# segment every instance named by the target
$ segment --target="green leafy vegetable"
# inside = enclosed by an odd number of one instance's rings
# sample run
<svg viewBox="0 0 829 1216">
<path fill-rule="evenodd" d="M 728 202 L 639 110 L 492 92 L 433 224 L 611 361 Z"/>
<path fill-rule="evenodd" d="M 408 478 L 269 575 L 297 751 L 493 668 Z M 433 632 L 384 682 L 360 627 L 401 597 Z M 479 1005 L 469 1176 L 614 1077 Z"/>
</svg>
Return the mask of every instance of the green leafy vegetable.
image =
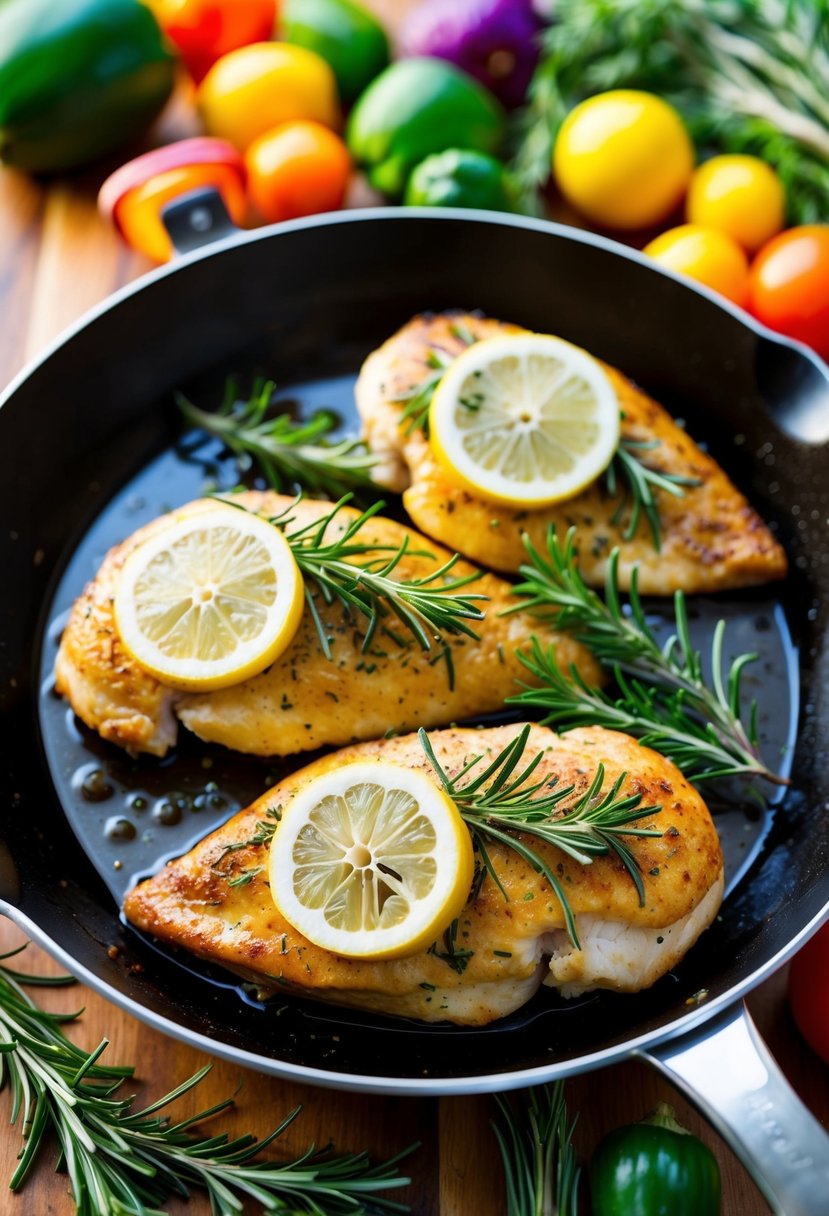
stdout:
<svg viewBox="0 0 829 1216">
<path fill-rule="evenodd" d="M 759 155 L 778 171 L 786 188 L 790 219 L 801 224 L 826 218 L 829 201 L 829 5 L 828 0 L 556 0 L 554 22 L 545 33 L 541 60 L 531 87 L 529 105 L 521 117 L 513 169 L 528 201 L 538 206 L 538 188 L 549 178 L 552 149 L 559 126 L 572 106 L 585 97 L 613 88 L 639 88 L 654 92 L 674 105 L 686 121 L 698 148 Z"/>
<path fill-rule="evenodd" d="M 300 1112 L 297 1107 L 270 1135 L 259 1141 L 251 1135 L 201 1137 L 192 1128 L 233 1105 L 230 1098 L 177 1123 L 160 1112 L 199 1084 L 209 1070 L 208 1065 L 164 1097 L 136 1112 L 133 1098 L 116 1096 L 133 1069 L 100 1065 L 99 1060 L 107 1046 L 106 1040 L 88 1054 L 66 1039 L 59 1026 L 76 1020 L 78 1013 L 50 1014 L 37 1007 L 22 986 L 72 983 L 71 977 L 46 978 L 24 975 L 0 963 L 0 1082 L 12 1091 L 11 1123 L 22 1117 L 23 1149 L 9 1187 L 20 1191 L 36 1164 L 57 1141 L 59 1167 L 65 1170 L 78 1216 L 164 1216 L 159 1207 L 173 1194 L 187 1198 L 194 1187 L 206 1191 L 214 1216 L 241 1214 L 253 1199 L 266 1212 L 307 1212 L 312 1216 L 409 1211 L 408 1207 L 382 1194 L 411 1181 L 397 1173 L 402 1154 L 375 1166 L 364 1153 L 317 1152 L 313 1145 L 294 1160 L 282 1163 L 260 1157 L 261 1152 L 279 1138 Z"/>
<path fill-rule="evenodd" d="M 246 401 L 239 397 L 234 380 L 228 379 L 222 404 L 217 411 L 206 411 L 197 407 L 180 393 L 175 394 L 178 407 L 188 424 L 217 437 L 236 455 L 242 469 L 255 462 L 273 490 L 303 488 L 316 495 L 336 499 L 352 490 L 376 488 L 370 473 L 378 460 L 359 439 L 331 441 L 328 437 L 336 424 L 334 417 L 323 410 L 307 421 L 298 422 L 286 413 L 269 416 L 276 386 L 272 380 L 256 380 Z"/>
<path fill-rule="evenodd" d="M 509 698 L 510 703 L 543 709 L 545 722 L 566 729 L 582 725 L 600 725 L 630 733 L 671 758 L 695 782 L 730 776 L 761 777 L 775 784 L 788 784 L 762 761 L 758 751 L 756 702 L 750 702 L 747 724 L 742 717 L 741 680 L 744 668 L 758 657 L 747 652 L 732 661 L 724 678 L 723 648 L 726 623 L 720 619 L 712 637 L 709 683 L 705 676 L 701 656 L 691 643 L 684 593 L 677 591 L 674 597 L 675 631 L 661 647 L 648 622 L 637 588 L 637 569 L 632 570 L 629 603 L 624 606 L 618 587 L 618 549 L 611 552 L 604 600 L 585 584 L 578 569 L 574 528 L 569 531 L 564 545 L 560 545 L 552 528 L 547 537 L 547 552 L 543 555 L 525 538 L 530 561 L 519 569 L 524 581 L 514 588 L 520 600 L 514 609 L 532 609 L 588 647 L 615 678 L 620 694 L 615 698 L 586 684 L 573 670 L 568 680 L 557 665 L 554 653 L 533 640 L 531 653 L 517 655 L 541 685 Z"/>
</svg>

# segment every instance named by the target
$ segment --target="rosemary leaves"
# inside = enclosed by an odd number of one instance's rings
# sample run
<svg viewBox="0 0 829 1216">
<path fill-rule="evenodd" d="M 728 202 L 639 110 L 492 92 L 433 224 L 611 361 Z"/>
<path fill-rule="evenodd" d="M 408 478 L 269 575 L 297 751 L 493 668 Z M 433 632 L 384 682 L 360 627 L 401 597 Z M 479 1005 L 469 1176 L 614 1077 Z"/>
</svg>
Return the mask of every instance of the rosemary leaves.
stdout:
<svg viewBox="0 0 829 1216">
<path fill-rule="evenodd" d="M 254 382 L 248 398 L 239 397 L 234 379 L 228 379 L 222 403 L 217 411 L 206 411 L 197 407 L 181 393 L 176 394 L 177 405 L 187 423 L 220 439 L 236 456 L 242 471 L 254 463 L 265 478 L 269 487 L 277 491 L 303 489 L 317 496 L 337 499 L 351 491 L 376 488 L 370 476 L 377 460 L 361 440 L 350 438 L 334 441 L 329 438 L 337 423 L 330 413 L 321 410 L 308 420 L 300 422 L 285 413 L 270 416 L 276 386 L 273 381 L 260 379 Z"/>
<path fill-rule="evenodd" d="M 618 549 L 609 559 L 604 600 L 584 583 L 577 565 L 575 530 L 569 530 L 563 546 L 550 529 L 545 554 L 525 540 L 530 561 L 519 569 L 523 580 L 515 589 L 520 608 L 531 608 L 587 646 L 614 677 L 618 691 L 615 697 L 586 684 L 576 672 L 562 673 L 553 654 L 534 640 L 530 652 L 518 656 L 539 684 L 509 699 L 510 703 L 543 710 L 544 722 L 565 730 L 579 725 L 600 725 L 630 733 L 670 758 L 695 782 L 727 777 L 760 778 L 779 785 L 788 782 L 764 763 L 758 749 L 756 701 L 743 714 L 741 680 L 744 669 L 757 657 L 750 653 L 741 654 L 724 670 L 725 621 L 719 620 L 712 637 L 710 661 L 711 683 L 705 679 L 701 655 L 691 643 L 684 593 L 677 591 L 674 597 L 675 632 L 661 647 L 648 623 L 637 588 L 637 571 L 633 568 L 628 605 L 624 606 L 618 587 Z"/>
<path fill-rule="evenodd" d="M 531 780 L 542 759 L 541 751 L 525 762 L 525 754 L 531 728 L 529 724 L 491 761 L 477 755 L 454 777 L 450 778 L 438 761 L 425 730 L 419 732 L 420 743 L 441 784 L 471 831 L 485 870 L 506 896 L 487 850 L 487 841 L 497 841 L 516 851 L 535 870 L 545 878 L 562 907 L 568 936 L 576 948 L 580 948 L 575 919 L 563 885 L 546 860 L 523 838 L 529 836 L 559 848 L 578 864 L 589 865 L 596 856 L 612 854 L 620 861 L 636 887 L 641 904 L 644 900 L 644 888 L 635 858 L 622 836 L 659 837 L 662 832 L 637 825 L 640 820 L 653 817 L 662 808 L 642 805 L 642 794 L 627 795 L 622 792 L 627 774 L 622 773 L 610 787 L 605 789 L 605 772 L 600 762 L 586 791 L 577 795 L 573 786 L 558 788 L 555 779 Z"/>
</svg>

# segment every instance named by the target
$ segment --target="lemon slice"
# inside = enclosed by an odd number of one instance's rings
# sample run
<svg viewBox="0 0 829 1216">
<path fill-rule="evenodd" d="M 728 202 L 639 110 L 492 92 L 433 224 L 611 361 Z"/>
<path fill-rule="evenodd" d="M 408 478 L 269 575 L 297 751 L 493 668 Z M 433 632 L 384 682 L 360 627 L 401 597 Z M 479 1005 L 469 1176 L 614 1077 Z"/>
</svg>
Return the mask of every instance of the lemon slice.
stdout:
<svg viewBox="0 0 829 1216">
<path fill-rule="evenodd" d="M 343 957 L 385 959 L 413 954 L 431 944 L 463 910 L 473 879 L 473 853 L 470 834 L 453 802 L 424 774 L 380 759 L 351 762 L 314 779 L 286 806 L 271 845 L 269 889 L 280 913 L 311 942 Z"/>
<path fill-rule="evenodd" d="M 620 440 L 620 404 L 608 377 L 590 354 L 551 335 L 524 333 L 498 336 L 469 346 L 449 367 L 435 390 L 429 413 L 431 444 L 438 459 L 463 486 L 481 497 L 513 505 L 538 507 L 569 498 L 595 480 L 609 464 Z"/>
<path fill-rule="evenodd" d="M 118 579 L 114 603 L 115 623 L 124 646 L 137 663 L 170 687 L 197 691 L 217 689 L 238 683 L 262 671 L 291 643 L 303 611 L 303 581 L 289 545 L 280 530 L 257 515 L 218 502 L 195 511 L 183 512 L 138 546 L 128 555 Z"/>
</svg>

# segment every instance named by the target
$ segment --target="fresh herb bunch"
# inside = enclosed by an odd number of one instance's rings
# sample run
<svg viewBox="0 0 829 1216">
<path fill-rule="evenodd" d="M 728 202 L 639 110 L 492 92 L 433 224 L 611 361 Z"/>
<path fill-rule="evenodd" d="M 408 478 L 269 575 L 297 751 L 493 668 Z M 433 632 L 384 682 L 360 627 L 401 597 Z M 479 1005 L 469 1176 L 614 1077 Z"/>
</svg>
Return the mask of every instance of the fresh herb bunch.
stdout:
<svg viewBox="0 0 829 1216">
<path fill-rule="evenodd" d="M 382 1193 L 410 1183 L 397 1172 L 403 1154 L 374 1166 L 365 1153 L 348 1154 L 320 1153 L 313 1146 L 286 1164 L 260 1158 L 260 1153 L 280 1137 L 300 1112 L 297 1107 L 270 1135 L 259 1141 L 251 1135 L 200 1137 L 192 1128 L 233 1105 L 230 1098 L 177 1123 L 160 1112 L 198 1085 L 210 1069 L 208 1065 L 164 1097 L 137 1112 L 133 1110 L 134 1098 L 116 1096 L 124 1081 L 132 1075 L 132 1068 L 100 1065 L 107 1041 L 88 1054 L 67 1039 L 59 1026 L 76 1020 L 79 1013 L 49 1014 L 38 1007 L 24 991 L 23 985 L 63 985 L 73 979 L 23 975 L 2 962 L 0 966 L 0 1084 L 9 1085 L 12 1100 L 11 1123 L 22 1116 L 23 1148 L 9 1187 L 19 1191 L 55 1136 L 59 1147 L 58 1166 L 66 1171 L 78 1216 L 163 1216 L 159 1206 L 174 1194 L 187 1198 L 194 1187 L 206 1191 L 214 1216 L 242 1213 L 251 1199 L 266 1212 L 305 1212 L 317 1216 L 379 1212 L 404 1212 L 410 1209 Z M 20 951 L 0 956 L 4 961 Z"/>
<path fill-rule="evenodd" d="M 568 111 L 581 99 L 612 88 L 639 88 L 654 92 L 673 104 L 685 119 L 698 148 L 757 155 L 777 169 L 786 189 L 791 221 L 804 224 L 825 218 L 829 201 L 829 4 L 825 0 L 556 0 L 554 22 L 544 34 L 541 59 L 531 86 L 529 104 L 519 120 L 517 147 L 513 168 L 527 204 L 538 206 L 538 189 L 548 180 L 555 136 Z"/>
<path fill-rule="evenodd" d="M 269 416 L 276 389 L 274 381 L 257 378 L 247 399 L 240 397 L 234 379 L 226 380 L 223 400 L 217 411 L 206 411 L 197 407 L 181 393 L 176 394 L 177 405 L 188 424 L 219 438 L 236 456 L 241 469 L 246 470 L 254 461 L 273 490 L 302 488 L 316 495 L 337 499 L 352 490 L 377 489 L 370 472 L 378 461 L 362 441 L 351 438 L 333 441 L 328 438 L 336 425 L 334 417 L 326 411 L 320 411 L 307 421 L 299 422 L 286 413 Z"/>
<path fill-rule="evenodd" d="M 380 626 L 390 633 L 395 620 L 427 651 L 434 642 L 443 642 L 450 665 L 444 634 L 478 637 L 468 621 L 481 621 L 484 615 L 476 602 L 489 598 L 481 592 L 459 593 L 482 576 L 477 569 L 455 578 L 448 577 L 459 559 L 457 553 L 430 574 L 409 580 L 395 579 L 394 574 L 404 556 L 435 556 L 428 550 L 412 550 L 408 532 L 398 546 L 359 541 L 358 534 L 385 505 L 381 500 L 343 524 L 341 532 L 333 537 L 325 535 L 349 499 L 343 498 L 321 518 L 299 527 L 293 527 L 292 504 L 269 522 L 282 529 L 305 581 L 305 596 L 325 656 L 331 658 L 330 642 L 313 593 L 315 589 L 327 605 L 339 601 L 346 613 L 357 613 L 368 620 L 361 648 L 367 652 Z M 370 558 L 360 563 L 354 558 Z"/>
<path fill-rule="evenodd" d="M 562 1081 L 529 1088 L 515 1097 L 495 1096 L 500 1119 L 492 1124 L 501 1151 L 506 1183 L 506 1216 L 578 1216 L 578 1192 L 580 1173 L 573 1144 L 574 1120 L 570 1121 Z"/>
<path fill-rule="evenodd" d="M 583 725 L 598 725 L 629 732 L 672 759 L 694 782 L 726 777 L 763 778 L 775 784 L 788 784 L 762 761 L 758 749 L 756 701 L 750 703 L 746 722 L 743 718 L 741 688 L 742 671 L 758 656 L 747 652 L 734 659 L 724 677 L 725 620 L 718 621 L 711 643 L 710 683 L 706 680 L 700 652 L 692 646 L 684 593 L 677 591 L 674 597 L 675 631 L 661 647 L 649 625 L 637 588 L 637 567 L 632 568 L 628 606 L 624 606 L 618 584 L 618 549 L 610 553 L 604 599 L 586 585 L 578 568 L 574 528 L 570 529 L 562 546 L 551 528 L 547 538 L 547 552 L 543 555 L 525 538 L 530 561 L 519 569 L 524 581 L 516 586 L 517 609 L 531 609 L 585 645 L 614 676 L 620 693 L 616 699 L 586 684 L 574 670 L 565 679 L 552 650 L 545 651 L 534 638 L 531 653 L 517 655 L 540 684 L 508 699 L 510 703 L 543 709 L 545 722 L 566 729 Z"/>
<path fill-rule="evenodd" d="M 441 784 L 470 829 L 485 870 L 507 898 L 487 850 L 487 841 L 496 840 L 517 852 L 549 883 L 562 907 L 568 936 L 575 947 L 580 948 L 575 919 L 562 883 L 541 855 L 514 833 L 533 837 L 560 849 L 581 866 L 591 864 L 594 857 L 612 854 L 620 861 L 636 886 L 641 906 L 645 901 L 644 889 L 638 865 L 623 836 L 660 837 L 661 831 L 636 826 L 641 819 L 654 817 L 660 806 L 642 806 L 642 794 L 623 795 L 625 772 L 606 790 L 604 766 L 600 763 L 586 791 L 577 795 L 573 786 L 558 788 L 555 778 L 530 781 L 544 755 L 538 751 L 530 761 L 524 759 L 531 727 L 528 723 L 494 759 L 488 761 L 482 756 L 474 757 L 451 779 L 438 761 L 425 730 L 419 730 L 420 743 Z"/>
</svg>

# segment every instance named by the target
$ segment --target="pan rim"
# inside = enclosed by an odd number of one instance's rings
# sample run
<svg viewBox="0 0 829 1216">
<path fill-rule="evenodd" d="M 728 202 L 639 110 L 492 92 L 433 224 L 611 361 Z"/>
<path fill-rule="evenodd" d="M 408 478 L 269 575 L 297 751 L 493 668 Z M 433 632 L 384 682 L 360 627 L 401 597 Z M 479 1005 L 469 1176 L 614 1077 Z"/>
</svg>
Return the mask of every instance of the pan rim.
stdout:
<svg viewBox="0 0 829 1216">
<path fill-rule="evenodd" d="M 829 901 L 776 955 L 727 991 L 672 1021 L 669 1025 L 633 1037 L 623 1043 L 567 1061 L 554 1062 L 533 1068 L 459 1078 L 402 1077 L 350 1074 L 291 1063 L 243 1049 L 202 1034 L 155 1012 L 119 991 L 77 961 L 29 917 L 0 898 L 0 914 L 6 916 L 88 988 L 151 1028 L 215 1057 L 286 1080 L 310 1084 L 316 1087 L 376 1095 L 431 1097 L 476 1095 L 518 1089 L 606 1067 L 656 1047 L 686 1037 L 738 1002 L 788 961 L 809 938 L 829 921 Z"/>
<path fill-rule="evenodd" d="M 149 270 L 90 308 L 53 338 L 33 359 L 27 361 L 0 393 L 0 410 L 23 383 L 58 351 L 93 322 L 136 294 L 204 259 L 245 244 L 251 244 L 299 231 L 372 221 L 393 220 L 405 222 L 426 219 L 447 223 L 476 223 L 535 231 L 601 250 L 634 263 L 701 297 L 762 338 L 804 356 L 820 372 L 829 372 L 829 366 L 811 347 L 768 328 L 746 311 L 707 287 L 656 263 L 642 253 L 611 238 L 552 221 L 475 209 L 444 209 L 436 207 L 405 207 L 379 206 L 340 211 L 290 220 L 252 230 L 236 229 L 228 235 L 211 241 L 187 254 L 177 255 L 169 263 Z"/>
<path fill-rule="evenodd" d="M 31 918 L 6 900 L 0 900 L 0 910 L 88 987 L 145 1024 L 208 1053 L 269 1074 L 324 1087 L 376 1094 L 431 1096 L 483 1093 L 517 1088 L 602 1067 L 653 1046 L 677 1039 L 703 1025 L 761 983 L 790 957 L 829 917 L 829 902 L 772 957 L 725 992 L 656 1029 L 635 1035 L 622 1043 L 566 1061 L 552 1062 L 532 1069 L 457 1078 L 401 1078 L 341 1073 L 282 1061 L 210 1038 L 158 1013 L 108 983 L 75 959 Z M 479 211 L 450 212 L 437 208 L 409 208 L 377 207 L 304 218 L 248 232 L 242 230 L 212 242 L 129 283 L 83 314 L 21 369 L 0 395 L 0 409 L 35 372 L 91 323 L 136 294 L 206 258 L 230 249 L 298 231 L 393 219 L 401 222 L 430 220 L 534 231 L 607 252 L 639 265 L 697 294 L 738 321 L 742 327 L 777 345 L 798 352 L 823 375 L 827 367 L 817 354 L 802 344 L 771 331 L 745 312 L 707 289 L 657 265 L 638 252 L 607 238 L 544 220 Z"/>
</svg>

